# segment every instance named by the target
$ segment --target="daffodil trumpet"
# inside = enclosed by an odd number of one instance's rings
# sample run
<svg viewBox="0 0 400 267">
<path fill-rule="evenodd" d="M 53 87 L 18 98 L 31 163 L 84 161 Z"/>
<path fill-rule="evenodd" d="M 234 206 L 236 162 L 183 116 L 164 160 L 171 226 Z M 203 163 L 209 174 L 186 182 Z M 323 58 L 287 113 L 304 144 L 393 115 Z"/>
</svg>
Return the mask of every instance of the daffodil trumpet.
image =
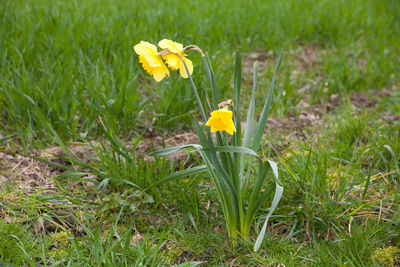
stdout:
<svg viewBox="0 0 400 267">
<path fill-rule="evenodd" d="M 269 219 L 281 199 L 283 188 L 279 180 L 278 166 L 273 160 L 266 160 L 258 154 L 267 120 L 275 87 L 275 82 L 282 57 L 282 53 L 278 61 L 268 95 L 258 121 L 256 123 L 255 108 L 255 92 L 257 80 L 257 65 L 254 66 L 254 82 L 251 94 L 251 98 L 244 131 L 242 136 L 240 112 L 241 63 L 240 54 L 236 52 L 236 58 L 234 78 L 234 101 L 229 99 L 220 103 L 218 88 L 215 81 L 213 72 L 206 54 L 198 46 L 191 45 L 184 47 L 180 44 L 163 38 L 158 44 L 163 50 L 157 54 L 166 62 L 166 66 L 173 70 L 179 70 L 182 77 L 189 79 L 199 107 L 205 126 L 200 126 L 196 119 L 192 120 L 200 142 L 200 144 L 181 145 L 177 147 L 164 149 L 151 154 L 155 156 L 164 156 L 185 148 L 192 148 L 199 153 L 203 160 L 204 164 L 199 166 L 189 168 L 165 178 L 154 186 L 164 182 L 193 175 L 199 175 L 206 172 L 214 184 L 225 220 L 227 232 L 234 246 L 240 238 L 249 239 L 254 219 L 266 201 L 270 198 L 275 187 L 271 205 L 262 227 L 258 232 L 257 238 L 254 247 L 255 252 L 259 249 L 264 238 Z M 211 88 L 213 105 L 206 109 L 203 105 L 192 78 L 193 68 L 192 62 L 186 58 L 184 53 L 189 50 L 195 50 L 201 53 L 207 75 Z M 271 179 L 275 183 L 268 183 Z M 208 112 L 211 116 L 207 119 Z M 258 168 L 253 167 L 258 163 Z"/>
</svg>

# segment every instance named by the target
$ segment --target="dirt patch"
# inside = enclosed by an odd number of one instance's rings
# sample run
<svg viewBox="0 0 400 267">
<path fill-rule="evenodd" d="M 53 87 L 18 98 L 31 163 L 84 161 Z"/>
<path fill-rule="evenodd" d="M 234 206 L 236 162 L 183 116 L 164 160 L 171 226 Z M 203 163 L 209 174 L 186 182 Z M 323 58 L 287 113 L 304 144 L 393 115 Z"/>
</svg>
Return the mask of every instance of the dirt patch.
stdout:
<svg viewBox="0 0 400 267">
<path fill-rule="evenodd" d="M 55 190 L 56 186 L 53 178 L 59 176 L 67 171 L 65 168 L 54 166 L 35 159 L 37 157 L 39 157 L 57 164 L 63 165 L 67 167 L 72 166 L 68 162 L 61 159 L 58 157 L 66 157 L 67 155 L 61 147 L 50 147 L 44 150 L 34 152 L 29 156 L 23 155 L 23 151 L 13 152 L 9 149 L 6 149 L 2 152 L 0 152 L 0 186 L 7 183 L 12 185 L 19 189 L 22 189 L 28 193 L 34 191 L 39 188 L 47 190 Z M 91 146 L 87 144 L 80 143 L 76 144 L 72 144 L 68 146 L 69 153 L 81 159 L 86 163 L 90 161 L 88 154 L 95 156 L 95 154 Z"/>
<path fill-rule="evenodd" d="M 367 96 L 360 93 L 352 92 L 350 98 L 351 104 L 357 107 L 371 107 L 376 106 L 374 105 L 378 103 Z"/>
<path fill-rule="evenodd" d="M 68 145 L 68 153 L 69 155 L 66 154 L 62 147 L 56 147 L 58 146 L 50 147 L 42 151 L 38 151 L 34 154 L 39 157 L 53 159 L 58 158 L 55 156 L 59 156 L 66 157 L 71 156 L 82 159 L 85 163 L 89 163 L 91 158 L 95 157 L 96 155 L 95 151 L 94 151 L 92 146 L 97 145 L 99 145 L 95 142 L 91 142 L 93 143 L 72 143 Z M 89 154 L 90 156 L 89 158 L 88 156 Z"/>
<path fill-rule="evenodd" d="M 265 130 L 266 139 L 275 138 L 280 140 L 279 145 L 280 149 L 275 143 L 275 147 L 279 151 L 283 150 L 282 147 L 289 146 L 294 142 L 297 142 L 301 140 L 305 140 L 310 138 L 314 138 L 319 132 L 309 130 L 310 127 L 322 126 L 322 121 L 321 117 L 317 114 L 310 112 L 303 112 L 298 116 L 289 116 L 283 119 L 269 118 L 267 122 L 267 126 Z"/>
<path fill-rule="evenodd" d="M 28 191 L 32 191 L 38 188 L 53 189 L 55 188 L 55 184 L 53 180 L 48 178 L 60 174 L 60 171 L 51 166 L 28 157 L 21 155 L 11 155 L 0 151 L 0 185 L 3 183 L 9 183 L 15 185 L 20 189 L 25 189 Z"/>
<path fill-rule="evenodd" d="M 324 49 L 320 46 L 316 44 L 309 44 L 311 45 L 304 46 L 300 46 L 300 53 L 298 53 L 298 50 L 289 52 L 297 54 L 296 55 L 294 63 L 296 67 L 296 69 L 303 70 L 316 67 L 316 66 L 320 64 L 322 56 L 326 54 L 326 50 Z"/>
<path fill-rule="evenodd" d="M 321 63 L 323 57 L 328 51 L 316 44 L 312 44 L 310 45 L 302 46 L 300 45 L 298 49 L 287 51 L 288 57 L 293 56 L 293 60 L 285 60 L 294 67 L 294 69 L 291 74 L 291 80 L 295 80 L 303 71 L 318 67 Z M 245 78 L 250 77 L 251 82 L 252 80 L 253 66 L 256 61 L 258 63 L 259 75 L 261 77 L 264 75 L 267 68 L 267 66 L 271 65 L 275 66 L 277 58 L 275 54 L 271 51 L 267 52 L 258 52 L 257 51 L 246 54 L 243 61 L 243 77 Z"/>
<path fill-rule="evenodd" d="M 261 52 L 256 52 L 248 53 L 244 58 L 243 62 L 242 75 L 246 80 L 249 76 L 251 83 L 253 80 L 253 68 L 256 61 L 258 63 L 258 67 L 259 75 L 260 76 L 265 73 L 265 69 L 266 69 L 268 64 L 270 64 L 275 57 L 271 50 L 270 52 L 265 53 Z"/>
<path fill-rule="evenodd" d="M 56 190 L 56 185 L 53 178 L 69 171 L 64 168 L 51 165 L 35 159 L 36 156 L 52 162 L 58 164 L 68 167 L 73 167 L 68 160 L 61 159 L 71 157 L 79 160 L 84 163 L 89 163 L 99 159 L 95 150 L 102 150 L 100 144 L 96 142 L 91 143 L 72 143 L 67 146 L 68 150 L 68 156 L 62 147 L 52 147 L 39 151 L 33 152 L 31 156 L 25 156 L 22 152 L 13 152 L 9 148 L 0 153 L 0 187 L 5 184 L 11 184 L 17 188 L 22 189 L 28 193 L 33 192 L 39 188 L 47 190 Z M 198 143 L 198 137 L 192 132 L 183 132 L 162 138 L 158 136 L 142 140 L 136 148 L 135 153 L 136 158 L 142 158 L 151 161 L 155 158 L 148 155 L 153 152 L 164 148 L 193 143 Z M 178 161 L 187 157 L 184 153 L 179 151 L 170 155 L 171 160 Z M 87 178 L 89 185 L 93 186 L 92 181 L 94 177 L 90 175 L 81 177 L 83 180 Z M 102 140 L 102 142 L 107 150 L 111 150 L 110 143 Z M 127 141 L 125 146 L 129 152 L 132 148 L 133 144 Z M 80 172 L 91 171 L 78 167 Z"/>
</svg>

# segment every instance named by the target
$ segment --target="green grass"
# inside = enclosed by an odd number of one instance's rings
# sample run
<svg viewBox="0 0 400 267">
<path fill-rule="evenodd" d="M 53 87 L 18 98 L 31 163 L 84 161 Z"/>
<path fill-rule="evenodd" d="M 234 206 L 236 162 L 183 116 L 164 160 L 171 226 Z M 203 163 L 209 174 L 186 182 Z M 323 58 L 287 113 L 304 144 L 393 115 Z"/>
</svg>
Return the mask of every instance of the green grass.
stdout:
<svg viewBox="0 0 400 267">
<path fill-rule="evenodd" d="M 246 52 L 256 51 L 277 53 L 283 49 L 290 50 L 299 46 L 312 44 L 328 50 L 321 60 L 321 69 L 305 70 L 305 77 L 313 80 L 322 75 L 323 81 L 317 80 L 311 90 L 313 95 L 320 95 L 325 83 L 329 84 L 327 93 L 358 90 L 379 89 L 391 83 L 391 75 L 397 73 L 399 58 L 397 48 L 400 40 L 399 5 L 397 1 L 275 1 L 225 1 L 197 3 L 146 1 L 105 0 L 99 1 L 5 1 L 0 4 L 1 37 L 0 44 L 0 102 L 3 108 L 0 128 L 7 132 L 17 133 L 23 145 L 37 145 L 49 135 L 46 125 L 49 121 L 63 138 L 81 139 L 99 134 L 99 116 L 118 133 L 130 135 L 154 122 L 159 128 L 173 130 L 190 124 L 190 117 L 186 114 L 193 110 L 193 96 L 188 84 L 174 78 L 158 87 L 141 71 L 132 47 L 141 40 L 156 42 L 165 37 L 187 44 L 195 43 L 210 53 L 220 86 L 227 91 L 233 71 L 227 62 L 232 62 L 232 53 L 236 48 Z M 295 104 L 299 98 L 299 81 L 305 79 L 298 79 L 286 84 L 286 103 Z M 195 79 L 199 84 L 202 73 L 198 57 L 193 56 L 196 66 Z M 294 57 L 285 56 L 285 62 L 290 65 Z M 213 9 L 213 16 L 207 15 Z M 290 66 L 286 72 L 294 70 Z"/>
<path fill-rule="evenodd" d="M 2 262 L 25 263 L 103 265 L 145 265 L 162 266 L 202 261 L 204 266 L 248 264 L 253 266 L 284 264 L 288 266 L 300 265 L 317 266 L 379 266 L 383 262 L 397 262 L 399 257 L 395 254 L 387 258 L 379 258 L 380 249 L 400 246 L 400 234 L 399 187 L 400 121 L 389 122 L 382 119 L 382 114 L 376 111 L 400 96 L 396 94 L 389 98 L 383 97 L 374 108 L 362 108 L 355 113 L 353 105 L 345 102 L 334 111 L 324 115 L 322 127 L 309 126 L 305 128 L 306 134 L 318 133 L 318 142 L 311 138 L 293 143 L 290 147 L 277 151 L 268 147 L 263 153 L 280 162 L 282 182 L 286 186 L 283 198 L 269 225 L 266 238 L 258 253 L 253 253 L 253 243 L 242 241 L 233 249 L 226 238 L 226 232 L 216 193 L 211 188 L 207 177 L 193 176 L 180 180 L 175 180 L 154 188 L 150 186 L 179 169 L 196 164 L 197 156 L 187 158 L 179 163 L 164 159 L 146 161 L 129 151 L 113 136 L 109 136 L 110 145 L 97 144 L 94 148 L 98 156 L 87 163 L 87 159 L 73 156 L 51 161 L 69 168 L 72 162 L 77 168 L 55 178 L 58 190 L 50 191 L 37 190 L 29 194 L 17 190 L 13 184 L 3 185 L 0 204 L 1 215 L 25 223 L 24 227 L 9 225 L 9 231 L 32 231 L 24 237 L 24 245 L 13 250 L 20 258 L 3 257 Z M 263 221 L 264 212 L 260 212 L 249 238 L 254 241 Z M 56 227 L 45 226 L 40 233 L 35 233 L 36 224 L 47 221 L 59 223 Z M 60 218 L 60 211 L 69 214 L 73 219 Z M 97 179 L 85 180 L 85 174 L 95 174 Z M 274 136 L 274 144 L 279 145 L 282 135 Z M 10 239 L 14 234 L 3 233 L 4 238 Z M 397 106 L 395 101 L 386 111 Z M 268 200 L 263 210 L 268 208 Z"/>
<path fill-rule="evenodd" d="M 57 188 L 24 190 L 18 187 L 20 177 L 13 175 L 13 181 L 1 182 L 11 170 L 0 156 L 0 206 L 0 264 L 30 265 L 137 266 L 236 266 L 279 266 L 381 266 L 399 262 L 400 232 L 400 103 L 398 68 L 400 61 L 400 3 L 394 0 L 374 1 L 314 1 L 308 0 L 272 1 L 150 1 L 104 0 L 96 1 L 0 0 L 0 152 L 12 155 L 39 155 L 42 149 L 51 145 L 62 147 L 67 153 L 63 156 L 41 159 L 61 172 L 59 176 L 45 178 L 54 180 Z M 270 220 L 265 240 L 257 254 L 251 249 L 262 226 L 270 198 L 257 216 L 248 241 L 241 240 L 235 248 L 228 243 L 222 213 L 208 176 L 197 175 L 156 186 L 152 186 L 176 171 L 199 164 L 199 156 L 184 155 L 178 159 L 163 158 L 152 160 L 140 148 L 160 136 L 164 138 L 191 129 L 191 117 L 199 115 L 190 85 L 175 73 L 158 85 L 141 68 L 132 46 L 142 40 L 158 43 L 164 37 L 188 44 L 196 44 L 209 53 L 218 84 L 226 98 L 233 98 L 234 50 L 241 50 L 245 64 L 251 64 L 246 56 L 255 52 L 261 53 L 261 68 L 256 113 L 267 95 L 277 54 L 285 50 L 271 116 L 283 123 L 272 128 L 264 138 L 274 145 L 262 144 L 262 154 L 279 162 L 280 176 L 285 187 L 282 199 Z M 199 55 L 188 52 L 195 65 L 194 79 L 200 91 L 207 86 Z M 92 141 L 92 155 L 76 154 L 68 149 L 72 141 Z M 242 107 L 247 108 L 250 96 L 251 73 L 245 69 Z M 308 125 L 299 118 L 305 113 L 318 116 L 317 122 Z M 355 104 L 351 94 L 358 93 L 366 97 L 368 104 Z"/>
</svg>

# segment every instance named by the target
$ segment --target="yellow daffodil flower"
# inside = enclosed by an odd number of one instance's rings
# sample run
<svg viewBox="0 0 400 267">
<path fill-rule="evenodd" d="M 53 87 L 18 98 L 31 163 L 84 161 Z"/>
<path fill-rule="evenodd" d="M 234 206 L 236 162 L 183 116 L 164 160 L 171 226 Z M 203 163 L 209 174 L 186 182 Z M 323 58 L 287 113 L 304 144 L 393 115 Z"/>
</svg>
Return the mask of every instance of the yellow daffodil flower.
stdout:
<svg viewBox="0 0 400 267">
<path fill-rule="evenodd" d="M 153 76 L 153 77 L 159 83 L 167 74 L 169 77 L 169 71 L 159 54 L 158 54 L 156 46 L 148 42 L 141 41 L 140 43 L 134 46 L 134 50 L 139 56 L 139 62 L 142 63 L 143 69 Z"/>
<path fill-rule="evenodd" d="M 223 108 L 218 110 L 211 112 L 211 116 L 209 120 L 207 121 L 206 126 L 211 127 L 211 132 L 221 131 L 225 131 L 232 135 L 236 132 L 236 129 L 232 119 L 233 115 L 231 111 L 225 108 Z"/>
<path fill-rule="evenodd" d="M 184 78 L 188 78 L 188 75 L 185 67 L 183 61 L 184 60 L 187 66 L 190 73 L 191 75 L 193 72 L 193 65 L 192 61 L 185 57 L 183 48 L 184 48 L 182 44 L 166 39 L 162 39 L 158 44 L 160 48 L 169 50 L 170 54 L 163 55 L 164 60 L 166 61 L 169 67 L 173 70 L 180 70 L 180 75 Z M 177 55 L 178 53 L 181 57 L 181 58 Z"/>
</svg>

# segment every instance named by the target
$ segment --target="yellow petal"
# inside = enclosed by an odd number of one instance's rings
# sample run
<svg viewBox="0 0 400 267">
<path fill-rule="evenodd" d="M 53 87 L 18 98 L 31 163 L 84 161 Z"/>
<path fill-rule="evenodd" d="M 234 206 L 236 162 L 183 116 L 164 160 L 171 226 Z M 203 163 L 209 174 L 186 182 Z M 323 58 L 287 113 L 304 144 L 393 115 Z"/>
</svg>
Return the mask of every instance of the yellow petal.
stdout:
<svg viewBox="0 0 400 267">
<path fill-rule="evenodd" d="M 153 69 L 153 78 L 158 82 L 160 82 L 167 74 L 169 77 L 169 72 L 167 68 L 164 66 L 162 67 L 158 67 Z"/>
<path fill-rule="evenodd" d="M 227 126 L 226 130 L 229 134 L 233 135 L 236 130 L 235 126 L 232 120 L 231 119 Z"/>
<path fill-rule="evenodd" d="M 178 70 L 180 65 L 180 60 L 178 56 L 173 54 L 169 54 L 163 57 L 166 61 L 169 67 L 174 70 Z"/>
<path fill-rule="evenodd" d="M 153 78 L 154 78 L 156 82 L 160 82 L 165 76 L 165 72 L 164 72 L 160 70 L 155 70 L 153 73 Z"/>
<path fill-rule="evenodd" d="M 212 115 L 206 123 L 206 126 L 213 127 L 213 126 L 215 123 L 215 119 Z"/>
<path fill-rule="evenodd" d="M 184 78 L 188 78 L 188 73 L 187 75 L 186 69 L 182 60 L 181 59 L 180 68 L 179 66 L 180 71 L 180 75 Z M 192 61 L 187 58 L 183 57 L 184 60 L 186 64 L 190 74 L 191 76 L 193 72 L 193 65 Z"/>
<path fill-rule="evenodd" d="M 139 60 L 142 64 L 144 70 L 148 72 L 157 82 L 160 82 L 167 74 L 169 77 L 169 71 L 168 69 L 160 58 L 154 58 L 154 56 L 139 56 Z M 148 60 L 149 59 L 153 60 L 154 61 L 152 66 Z"/>
<path fill-rule="evenodd" d="M 166 39 L 162 39 L 158 44 L 159 47 L 163 49 L 167 49 L 171 52 L 174 53 L 178 53 L 182 51 L 183 49 L 183 45 L 179 43 Z"/>
<path fill-rule="evenodd" d="M 140 41 L 140 43 L 134 46 L 134 48 L 135 52 L 139 55 L 145 56 L 157 54 L 157 47 L 154 45 L 148 42 L 142 41 Z"/>
<path fill-rule="evenodd" d="M 151 67 L 159 67 L 163 65 L 164 65 L 164 64 L 160 56 L 158 55 L 152 55 L 148 56 L 144 56 L 148 63 Z"/>
</svg>

